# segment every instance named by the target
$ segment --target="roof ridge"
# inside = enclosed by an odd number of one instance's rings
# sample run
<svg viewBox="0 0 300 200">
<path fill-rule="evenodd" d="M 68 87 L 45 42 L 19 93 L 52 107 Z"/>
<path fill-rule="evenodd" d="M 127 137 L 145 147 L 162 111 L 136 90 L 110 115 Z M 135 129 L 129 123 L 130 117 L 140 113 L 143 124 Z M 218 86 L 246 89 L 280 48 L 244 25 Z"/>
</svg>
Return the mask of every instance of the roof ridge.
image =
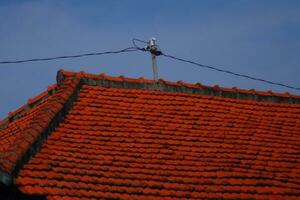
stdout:
<svg viewBox="0 0 300 200">
<path fill-rule="evenodd" d="M 53 94 L 51 99 L 47 99 L 45 104 L 41 106 L 41 107 L 34 116 L 31 122 L 22 130 L 22 134 L 17 138 L 12 143 L 5 151 L 0 154 L 0 182 L 8 185 L 12 183 L 21 166 L 27 162 L 29 158 L 33 156 L 39 149 L 43 142 L 51 132 L 58 124 L 71 107 L 76 92 L 80 86 L 80 79 L 75 77 L 68 77 L 62 82 L 57 85 L 56 92 Z M 36 98 L 29 100 L 29 103 L 34 103 L 40 100 L 41 95 Z"/>
<path fill-rule="evenodd" d="M 29 98 L 25 104 L 19 107 L 19 108 L 12 112 L 9 112 L 7 116 L 3 119 L 0 122 L 0 131 L 4 129 L 12 122 L 19 118 L 20 116 L 21 115 L 32 108 L 36 107 L 38 105 L 44 100 L 53 94 L 54 94 L 57 86 L 57 84 L 56 83 L 47 87 L 47 90 L 40 93 L 36 96 L 32 98 Z"/>
<path fill-rule="evenodd" d="M 300 95 L 291 94 L 288 92 L 283 93 L 279 93 L 271 91 L 261 91 L 253 89 L 243 89 L 235 87 L 229 88 L 218 86 L 220 85 L 210 86 L 204 85 L 200 83 L 196 83 L 194 84 L 181 81 L 173 82 L 160 79 L 156 83 L 155 81 L 146 79 L 142 77 L 138 78 L 130 78 L 122 76 L 111 76 L 104 74 L 99 74 L 99 75 L 87 73 L 83 71 L 77 72 L 73 72 L 69 71 L 59 70 L 57 76 L 57 82 L 63 81 L 64 77 L 75 76 L 79 77 L 84 80 L 84 83 L 90 85 L 100 85 L 108 87 L 121 87 L 125 88 L 146 89 L 158 90 L 174 92 L 179 92 L 199 94 L 218 96 L 229 98 L 235 98 L 248 100 L 263 101 L 270 101 L 278 103 L 300 103 Z M 129 83 L 133 85 L 119 84 L 115 84 L 104 83 L 103 80 L 118 83 Z M 135 84 L 140 84 L 140 86 L 134 85 Z"/>
</svg>

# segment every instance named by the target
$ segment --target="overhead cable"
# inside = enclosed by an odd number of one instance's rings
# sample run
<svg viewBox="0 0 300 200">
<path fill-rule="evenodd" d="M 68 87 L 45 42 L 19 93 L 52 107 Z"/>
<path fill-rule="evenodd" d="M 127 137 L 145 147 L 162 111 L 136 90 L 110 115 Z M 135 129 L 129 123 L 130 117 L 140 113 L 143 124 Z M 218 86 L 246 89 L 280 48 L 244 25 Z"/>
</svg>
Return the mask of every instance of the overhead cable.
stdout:
<svg viewBox="0 0 300 200">
<path fill-rule="evenodd" d="M 139 50 L 143 50 L 143 51 L 147 49 L 143 48 L 142 48 L 137 45 L 136 42 L 138 42 L 148 45 L 148 42 L 146 41 L 134 38 L 133 37 L 132 42 L 135 48 Z"/>
<path fill-rule="evenodd" d="M 256 81 L 258 81 L 266 83 L 283 87 L 300 91 L 300 88 L 292 86 L 277 82 L 275 82 L 260 78 L 258 78 L 251 76 L 238 73 L 227 70 L 222 69 L 215 67 L 207 65 L 205 65 L 192 61 L 180 58 L 170 55 L 169 55 L 162 53 L 162 56 L 166 57 L 183 62 L 195 65 L 200 67 L 209 69 L 224 73 L 226 73 L 232 75 L 249 79 Z"/>
<path fill-rule="evenodd" d="M 121 50 L 112 51 L 98 52 L 88 53 L 76 55 L 69 55 L 53 57 L 39 58 L 21 60 L 1 61 L 0 60 L 0 64 L 16 64 L 29 62 L 48 61 L 62 59 L 77 58 L 82 57 L 93 56 L 97 56 L 111 54 L 116 54 L 128 52 L 141 51 L 149 51 L 150 53 L 154 53 L 145 47 L 138 47 L 137 42 L 143 43 L 148 45 L 148 42 L 146 41 L 135 38 L 134 39 L 133 37 L 132 42 L 134 46 L 133 47 L 129 47 Z M 270 81 L 265 79 L 259 78 L 252 76 L 247 75 L 234 72 L 216 67 L 202 64 L 197 62 L 181 58 L 161 52 L 159 46 L 157 46 L 159 55 L 179 61 L 191 64 L 199 67 L 208 69 L 240 77 L 245 78 L 256 81 L 263 82 L 269 84 L 283 87 L 300 91 L 300 88 L 292 86 L 278 82 Z"/>
<path fill-rule="evenodd" d="M 129 47 L 121 50 L 113 51 L 98 52 L 90 53 L 75 55 L 69 55 L 53 57 L 42 58 L 38 58 L 22 60 L 4 61 L 0 61 L 0 64 L 14 64 L 30 62 L 45 61 L 55 60 L 62 59 L 75 58 L 91 56 L 97 56 L 109 54 L 117 54 L 127 52 L 137 51 L 139 50 L 135 47 Z"/>
</svg>

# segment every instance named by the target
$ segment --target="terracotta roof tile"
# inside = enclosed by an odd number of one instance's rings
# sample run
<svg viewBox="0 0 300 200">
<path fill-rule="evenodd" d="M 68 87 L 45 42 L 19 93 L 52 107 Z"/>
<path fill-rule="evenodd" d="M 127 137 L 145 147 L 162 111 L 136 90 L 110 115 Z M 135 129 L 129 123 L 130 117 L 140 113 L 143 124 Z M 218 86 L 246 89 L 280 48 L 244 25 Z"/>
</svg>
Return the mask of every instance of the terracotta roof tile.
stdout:
<svg viewBox="0 0 300 200">
<path fill-rule="evenodd" d="M 22 117 L 9 123 L 8 127 L 0 132 L 0 136 L 7 139 L 7 147 L 1 148 L 0 169 L 10 172 L 20 158 L 40 136 L 51 124 L 51 130 L 41 148 L 28 162 L 23 162 L 21 170 L 16 175 L 16 182 L 23 193 L 37 195 L 45 195 L 50 199 L 173 199 L 207 199 L 211 198 L 234 199 L 296 199 L 300 197 L 300 105 L 297 96 L 252 90 L 230 89 L 217 86 L 212 87 L 181 82 L 175 83 L 161 80 L 157 83 L 141 78 L 137 79 L 80 73 L 60 71 L 57 77 L 58 84 L 53 93 L 41 102 L 25 112 Z M 53 126 L 52 121 L 61 115 Z M 240 99 L 237 93 L 244 96 Z"/>
</svg>

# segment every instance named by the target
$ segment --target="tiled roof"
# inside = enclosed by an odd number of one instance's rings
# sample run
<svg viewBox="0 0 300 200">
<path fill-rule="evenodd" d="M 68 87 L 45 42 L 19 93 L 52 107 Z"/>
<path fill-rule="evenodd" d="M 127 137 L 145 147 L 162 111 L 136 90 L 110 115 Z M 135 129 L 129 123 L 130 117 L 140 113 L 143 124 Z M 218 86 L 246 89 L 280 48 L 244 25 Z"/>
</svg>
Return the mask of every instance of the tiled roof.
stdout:
<svg viewBox="0 0 300 200">
<path fill-rule="evenodd" d="M 289 94 L 275 94 L 271 92 L 260 92 L 252 90 L 230 89 L 204 86 L 200 84 L 177 83 L 160 80 L 158 83 L 140 78 L 136 79 L 60 71 L 57 77 L 58 82 L 55 91 L 11 122 L 0 133 L 0 139 L 10 133 L 7 145 L 1 148 L 0 161 L 0 179 L 7 184 L 16 184 L 24 194 L 44 195 L 51 199 L 224 199 L 300 199 L 300 97 Z"/>
</svg>

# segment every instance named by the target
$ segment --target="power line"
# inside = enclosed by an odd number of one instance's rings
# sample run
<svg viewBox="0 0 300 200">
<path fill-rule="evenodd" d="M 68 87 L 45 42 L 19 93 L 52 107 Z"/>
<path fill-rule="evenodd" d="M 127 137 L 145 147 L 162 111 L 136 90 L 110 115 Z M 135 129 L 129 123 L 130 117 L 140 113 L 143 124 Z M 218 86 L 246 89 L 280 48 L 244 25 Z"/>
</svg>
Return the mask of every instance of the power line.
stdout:
<svg viewBox="0 0 300 200">
<path fill-rule="evenodd" d="M 129 47 L 124 49 L 115 51 L 110 51 L 100 52 L 90 53 L 75 55 L 58 56 L 56 57 L 41 58 L 29 59 L 23 60 L 5 61 L 0 61 L 0 64 L 14 64 L 30 62 L 45 61 L 55 60 L 62 59 L 75 58 L 91 56 L 96 56 L 108 54 L 116 54 L 120 53 L 129 52 L 137 51 L 140 50 L 135 47 Z"/>
<path fill-rule="evenodd" d="M 143 43 L 148 45 L 148 43 L 149 42 L 145 41 L 139 39 L 133 38 L 132 41 L 133 44 L 136 49 L 140 50 L 145 51 L 145 48 L 143 48 L 139 47 L 136 43 L 137 42 Z"/>
<path fill-rule="evenodd" d="M 162 53 L 162 56 L 166 57 L 183 62 L 195 65 L 200 67 L 209 69 L 224 73 L 230 74 L 236 76 L 245 78 L 261 82 L 267 83 L 269 84 L 283 87 L 300 91 L 300 88 L 288 85 L 282 83 L 276 82 L 271 81 L 260 78 L 258 78 L 251 76 L 238 73 L 227 70 L 222 69 L 215 67 L 207 65 L 205 65 L 192 61 L 180 58 L 170 55 L 169 55 Z"/>
<path fill-rule="evenodd" d="M 109 54 L 116 54 L 128 52 L 139 51 L 151 51 L 148 49 L 139 47 L 136 43 L 138 42 L 143 43 L 148 45 L 148 42 L 140 39 L 133 38 L 132 41 L 134 47 L 129 47 L 121 50 L 113 51 L 98 52 L 90 53 L 75 55 L 70 55 L 53 57 L 41 58 L 28 59 L 24 60 L 4 61 L 0 61 L 0 64 L 16 64 L 30 62 L 44 61 L 48 61 L 62 59 L 75 58 L 91 56 L 97 56 Z M 181 58 L 166 54 L 160 51 L 159 52 L 158 56 L 159 55 L 179 61 L 191 64 L 200 67 L 220 72 L 232 75 L 249 79 L 256 81 L 263 82 L 269 84 L 283 87 L 300 91 L 300 88 L 277 82 L 270 81 L 265 79 L 255 77 L 234 72 L 216 67 L 205 65 L 189 60 Z M 157 44 L 157 48 L 160 50 L 159 46 Z M 152 54 L 156 52 L 151 52 Z"/>
</svg>

